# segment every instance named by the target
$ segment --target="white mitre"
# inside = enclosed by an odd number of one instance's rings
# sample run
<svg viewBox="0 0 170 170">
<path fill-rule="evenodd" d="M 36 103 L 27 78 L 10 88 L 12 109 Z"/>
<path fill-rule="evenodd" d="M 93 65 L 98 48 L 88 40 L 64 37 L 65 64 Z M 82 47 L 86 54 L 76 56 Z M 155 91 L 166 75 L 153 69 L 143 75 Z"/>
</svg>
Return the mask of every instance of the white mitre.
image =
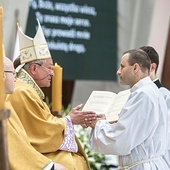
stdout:
<svg viewBox="0 0 170 170">
<path fill-rule="evenodd" d="M 38 25 L 38 29 L 36 34 L 34 38 L 29 37 L 23 33 L 20 27 L 18 25 L 18 33 L 19 41 L 20 55 L 20 59 L 21 65 L 17 67 L 16 71 L 19 71 L 25 64 L 26 63 L 33 61 L 38 60 L 49 58 L 51 58 L 51 55 L 46 42 L 43 31 L 40 24 L 38 19 L 37 18 Z"/>
</svg>

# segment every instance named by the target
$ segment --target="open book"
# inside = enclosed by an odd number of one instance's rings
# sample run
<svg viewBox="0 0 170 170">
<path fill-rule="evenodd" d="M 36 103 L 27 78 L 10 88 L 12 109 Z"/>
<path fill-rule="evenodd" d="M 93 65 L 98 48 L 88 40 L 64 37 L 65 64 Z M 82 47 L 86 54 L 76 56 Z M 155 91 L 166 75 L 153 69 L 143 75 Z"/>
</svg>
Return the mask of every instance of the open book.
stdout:
<svg viewBox="0 0 170 170">
<path fill-rule="evenodd" d="M 93 111 L 97 113 L 98 114 L 105 114 L 107 122 L 113 122 L 117 120 L 118 120 L 118 116 L 127 100 L 128 100 L 130 94 L 130 90 L 128 89 L 129 90 L 124 90 L 120 92 L 117 94 L 112 92 L 106 91 L 93 91 L 89 97 L 82 110 L 91 111 Z"/>
</svg>

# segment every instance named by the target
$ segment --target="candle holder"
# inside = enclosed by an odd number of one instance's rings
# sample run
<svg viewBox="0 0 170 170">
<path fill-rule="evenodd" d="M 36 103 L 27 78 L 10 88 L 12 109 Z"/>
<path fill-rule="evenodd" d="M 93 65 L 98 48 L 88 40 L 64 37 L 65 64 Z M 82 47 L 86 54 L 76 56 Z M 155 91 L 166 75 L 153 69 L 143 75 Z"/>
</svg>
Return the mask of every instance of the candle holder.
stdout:
<svg viewBox="0 0 170 170">
<path fill-rule="evenodd" d="M 8 153 L 7 146 L 7 126 L 6 119 L 9 118 L 10 114 L 10 110 L 1 109 L 0 112 L 0 169 L 7 170 L 9 170 Z"/>
<path fill-rule="evenodd" d="M 59 118 L 63 117 L 64 113 L 64 111 L 62 110 L 58 110 L 60 111 L 51 111 L 51 113 L 55 116 Z"/>
</svg>

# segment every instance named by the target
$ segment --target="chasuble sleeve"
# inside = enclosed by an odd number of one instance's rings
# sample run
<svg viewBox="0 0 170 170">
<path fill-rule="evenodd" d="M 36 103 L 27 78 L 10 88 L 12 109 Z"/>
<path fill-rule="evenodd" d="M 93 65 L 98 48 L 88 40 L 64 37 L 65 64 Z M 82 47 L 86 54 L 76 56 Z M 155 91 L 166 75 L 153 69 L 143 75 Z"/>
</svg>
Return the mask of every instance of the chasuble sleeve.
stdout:
<svg viewBox="0 0 170 170">
<path fill-rule="evenodd" d="M 26 132 L 28 137 L 31 144 L 36 150 L 44 155 L 54 162 L 61 164 L 66 167 L 70 170 L 88 170 L 90 169 L 88 161 L 86 156 L 82 147 L 76 137 L 76 142 L 78 146 L 78 152 L 76 153 L 60 150 L 59 149 L 64 140 L 64 136 L 66 131 L 66 118 L 58 118 L 52 115 L 48 107 L 41 99 L 37 93 L 34 88 L 27 84 L 22 82 L 16 82 L 15 89 L 13 94 L 7 96 L 6 101 L 9 101 L 13 107 L 19 118 Z"/>
<path fill-rule="evenodd" d="M 19 82 L 19 84 L 16 84 L 15 89 L 13 94 L 8 96 L 5 100 L 10 101 L 10 102 L 21 121 L 26 131 L 31 143 L 39 152 L 43 153 L 57 151 L 63 142 L 66 125 L 66 120 L 63 118 L 58 118 L 52 115 L 48 107 L 40 98 L 36 92 L 31 86 L 24 83 Z"/>
<path fill-rule="evenodd" d="M 14 128 L 9 124 L 8 125 L 8 147 L 9 165 L 11 170 L 22 169 L 23 166 L 25 170 L 29 170 L 31 169 L 38 170 L 42 169 L 46 166 L 51 162 L 48 158 L 44 156 L 33 148 L 33 147 L 24 141 L 23 138 L 21 138 Z"/>
<path fill-rule="evenodd" d="M 32 147 L 30 143 L 26 133 L 17 115 L 9 103 L 5 103 L 5 106 L 6 108 L 11 110 L 11 115 L 8 120 L 7 123 L 7 135 L 8 149 L 9 165 L 11 170 L 21 169 L 23 166 L 25 170 L 29 170 L 31 169 L 38 170 L 42 169 L 52 162 L 51 161 L 51 160 L 44 156 Z"/>
</svg>

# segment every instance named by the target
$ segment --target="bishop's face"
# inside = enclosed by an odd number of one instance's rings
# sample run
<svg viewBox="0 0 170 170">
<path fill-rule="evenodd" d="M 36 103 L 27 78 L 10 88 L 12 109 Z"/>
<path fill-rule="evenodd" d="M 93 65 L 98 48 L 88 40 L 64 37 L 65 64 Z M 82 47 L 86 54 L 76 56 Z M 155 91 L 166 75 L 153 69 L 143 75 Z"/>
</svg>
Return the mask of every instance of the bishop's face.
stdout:
<svg viewBox="0 0 170 170">
<path fill-rule="evenodd" d="M 49 59 L 46 59 L 44 63 L 42 65 L 38 65 L 37 68 L 37 72 L 35 77 L 34 78 L 35 82 L 37 83 L 39 87 L 48 87 L 50 86 L 52 77 L 54 74 L 53 69 L 52 71 L 53 62 L 51 58 L 47 58 Z"/>
</svg>

